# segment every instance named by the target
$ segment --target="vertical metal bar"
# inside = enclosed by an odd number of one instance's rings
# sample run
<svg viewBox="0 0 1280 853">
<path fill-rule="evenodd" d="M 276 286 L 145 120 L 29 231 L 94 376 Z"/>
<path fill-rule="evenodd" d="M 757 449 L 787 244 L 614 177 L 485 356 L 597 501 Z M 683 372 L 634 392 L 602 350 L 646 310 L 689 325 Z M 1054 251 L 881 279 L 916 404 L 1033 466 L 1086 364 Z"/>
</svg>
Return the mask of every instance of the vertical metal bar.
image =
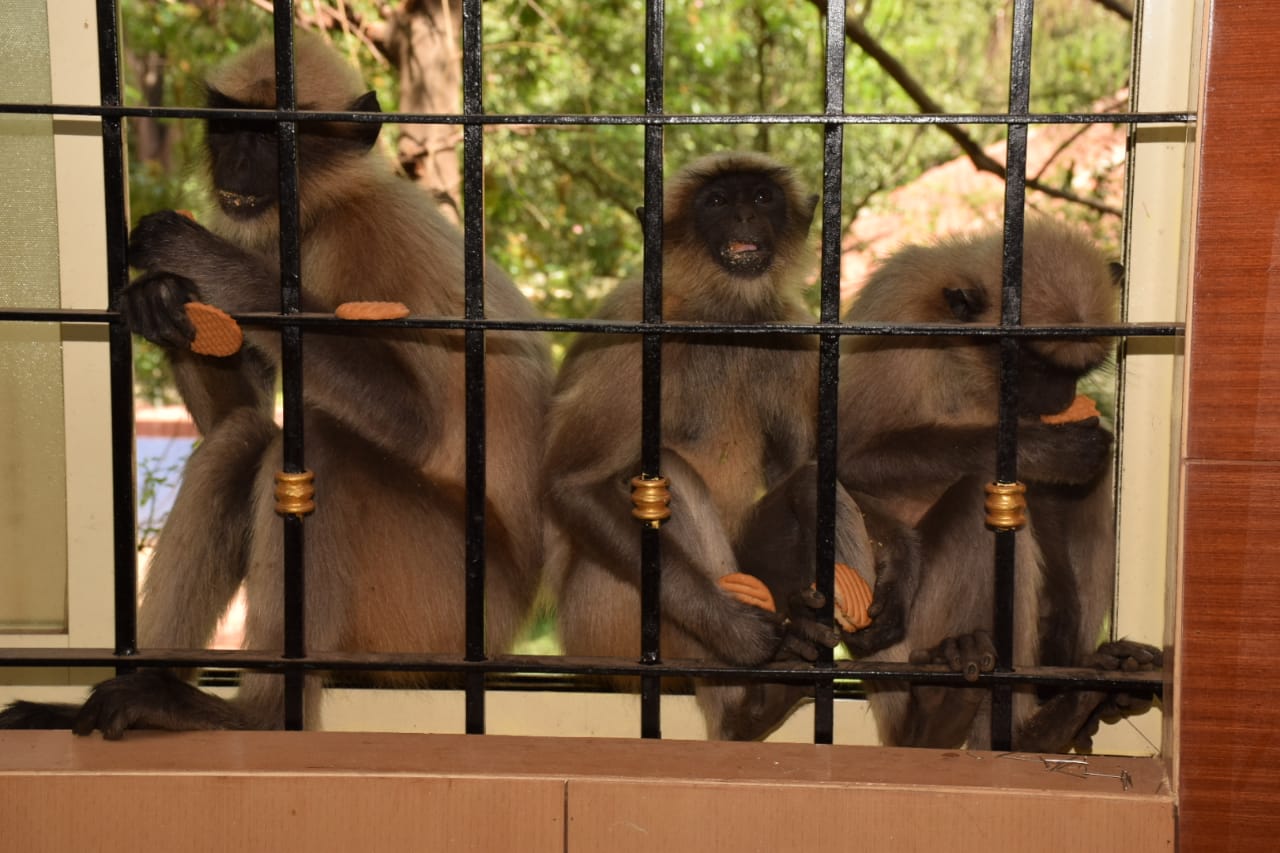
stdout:
<svg viewBox="0 0 1280 853">
<path fill-rule="evenodd" d="M 115 653 L 129 656 L 137 651 L 136 589 L 137 573 L 134 421 L 131 334 L 118 317 L 108 326 L 113 493 Z M 120 295 L 129 281 L 127 190 L 122 118 L 102 117 L 101 126 L 103 152 L 107 265 L 108 303 L 113 309 L 118 308 Z M 103 106 L 122 106 L 118 18 L 115 0 L 98 0 L 97 11 L 100 100 Z M 119 672 L 131 671 L 130 667 L 120 667 Z"/>
<path fill-rule="evenodd" d="M 1009 122 L 1008 131 L 1005 195 L 1001 323 L 1007 325 L 1020 324 L 1027 141 L 1028 125 L 1024 122 Z M 1000 340 L 1000 391 L 997 433 L 996 479 L 1006 484 L 1017 481 L 1017 427 L 1019 360 L 1019 346 L 1016 338 L 1003 336 Z M 1012 669 L 1015 631 L 1015 531 L 1000 531 L 995 534 L 994 639 L 1001 671 Z M 1009 112 L 1011 116 L 1025 116 L 1029 111 L 1032 34 L 1034 0 L 1016 0 L 1014 5 L 1009 92 Z M 993 689 L 991 740 L 993 750 L 1009 750 L 1012 745 L 1012 691 L 1007 686 Z"/>
<path fill-rule="evenodd" d="M 663 318 L 662 303 L 663 155 L 664 127 L 658 123 L 645 126 L 643 313 L 643 323 L 661 325 Z M 662 336 L 660 332 L 647 332 L 642 337 L 642 412 L 641 469 L 644 477 L 659 477 L 661 449 L 661 374 Z M 660 661 L 661 585 L 660 529 L 644 526 L 641 531 L 641 662 L 656 663 Z M 665 12 L 663 0 L 646 0 L 645 115 L 661 115 L 664 109 L 664 30 Z M 661 738 L 661 678 L 645 675 L 641 679 L 641 737 Z"/>
<path fill-rule="evenodd" d="M 816 583 L 827 600 L 819 615 L 828 622 L 833 616 L 837 471 L 838 409 L 838 389 L 840 336 L 822 333 L 819 337 L 819 376 L 817 426 L 818 485 L 816 521 Z M 820 316 L 821 323 L 837 324 L 839 320 L 841 257 L 841 216 L 844 127 L 840 122 L 824 124 L 824 149 Z M 839 116 L 844 112 L 845 64 L 845 3 L 827 3 L 826 82 L 826 116 Z M 830 679 L 815 683 L 814 743 L 833 743 L 834 723 L 834 683 Z M 831 650 L 823 650 L 817 666 L 831 666 L 833 659 Z"/>
<path fill-rule="evenodd" d="M 465 333 L 466 537 L 466 660 L 485 660 L 484 608 L 485 600 L 485 334 L 483 329 L 468 329 Z M 463 196 L 464 200 L 464 310 L 466 319 L 484 319 L 484 167 L 483 124 L 466 124 L 464 130 Z M 463 9 L 463 111 L 466 116 L 480 116 L 483 112 L 482 10 L 480 0 L 466 0 Z M 469 673 L 465 682 L 465 731 L 471 735 L 485 732 L 485 674 Z"/>
<path fill-rule="evenodd" d="M 282 314 L 296 314 L 300 311 L 301 291 L 298 190 L 297 122 L 278 120 L 280 286 Z M 304 472 L 303 371 L 302 331 L 300 327 L 286 324 L 281 329 L 281 365 L 283 396 L 283 468 L 287 473 Z M 301 515 L 283 516 L 284 658 L 299 659 L 306 657 L 304 523 Z M 276 103 L 279 110 L 297 110 L 292 2 L 288 0 L 274 0 L 274 29 L 276 88 Z M 286 667 L 285 672 L 285 728 L 298 731 L 304 727 L 304 676 L 301 667 Z"/>
</svg>

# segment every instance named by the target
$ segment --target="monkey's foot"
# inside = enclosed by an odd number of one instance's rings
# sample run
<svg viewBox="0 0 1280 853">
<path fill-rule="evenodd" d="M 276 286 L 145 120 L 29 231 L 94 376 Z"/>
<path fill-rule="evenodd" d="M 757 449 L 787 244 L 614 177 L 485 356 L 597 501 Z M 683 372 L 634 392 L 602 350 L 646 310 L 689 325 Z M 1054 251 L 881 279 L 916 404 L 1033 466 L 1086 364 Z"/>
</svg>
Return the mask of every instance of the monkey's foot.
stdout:
<svg viewBox="0 0 1280 853">
<path fill-rule="evenodd" d="M 1122 671 L 1126 672 L 1153 671 L 1162 667 L 1163 661 L 1162 650 L 1146 644 L 1127 640 L 1120 640 L 1101 644 L 1096 651 L 1085 659 L 1085 665 L 1108 671 Z"/>
<path fill-rule="evenodd" d="M 99 729 L 105 739 L 120 739 L 127 729 L 159 729 L 175 731 L 232 729 L 244 728 L 243 720 L 230 703 L 205 693 L 166 670 L 144 670 L 140 672 L 116 677 L 97 684 L 78 715 L 72 728 L 77 735 L 87 735 Z"/>
<path fill-rule="evenodd" d="M 1127 717 L 1144 713 L 1152 707 L 1155 699 L 1154 692 L 1146 691 L 1089 694 L 1096 697 L 1098 701 L 1096 706 L 1074 736 L 1073 740 L 1076 751 L 1085 752 L 1092 750 L 1092 740 L 1102 722 L 1113 723 Z M 1085 658 L 1084 664 L 1106 671 L 1121 671 L 1125 672 L 1154 671 L 1162 667 L 1163 655 L 1162 650 L 1146 644 L 1125 640 L 1101 644 L 1095 652 Z"/>
<path fill-rule="evenodd" d="M 770 589 L 758 578 L 752 575 L 743 573 L 731 573 L 717 579 L 717 584 L 727 593 L 740 602 L 771 612 L 776 612 L 776 605 Z"/>
<path fill-rule="evenodd" d="M 948 666 L 953 672 L 963 672 L 966 681 L 976 681 L 980 673 L 994 671 L 996 652 L 991 636 L 985 631 L 978 630 L 972 633 L 948 638 L 933 648 L 911 651 L 909 661 L 914 664 L 940 664 Z"/>
</svg>

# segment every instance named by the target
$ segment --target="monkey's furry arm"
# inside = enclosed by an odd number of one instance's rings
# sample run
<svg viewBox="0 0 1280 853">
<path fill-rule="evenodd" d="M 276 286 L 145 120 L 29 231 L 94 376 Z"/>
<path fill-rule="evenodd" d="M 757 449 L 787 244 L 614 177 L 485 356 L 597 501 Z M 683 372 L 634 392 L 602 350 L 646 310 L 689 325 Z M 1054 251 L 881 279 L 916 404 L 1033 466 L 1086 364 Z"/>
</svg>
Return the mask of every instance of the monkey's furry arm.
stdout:
<svg viewBox="0 0 1280 853">
<path fill-rule="evenodd" d="M 727 595 L 714 583 L 717 577 L 738 571 L 734 554 L 699 476 L 676 452 L 663 450 L 661 472 L 671 480 L 671 518 L 662 527 L 662 614 L 690 632 L 724 661 L 744 665 L 760 664 L 783 652 L 814 660 L 818 647 L 833 647 L 839 635 L 799 612 L 787 623 L 779 616 L 740 602 Z M 600 562 L 632 585 L 640 586 L 640 525 L 631 515 L 627 473 L 620 472 L 604 478 L 572 477 L 558 481 L 549 495 L 549 511 L 555 523 L 571 528 L 579 543 L 592 551 Z"/>
<path fill-rule="evenodd" d="M 994 427 L 923 425 L 883 433 L 866 442 L 846 441 L 840 446 L 839 469 L 841 482 L 853 490 L 879 495 L 896 493 L 905 486 L 927 492 L 942 489 L 966 475 L 994 472 L 996 456 L 996 431 Z M 1018 477 L 1026 481 L 1071 484 L 1089 483 L 1103 471 L 1110 458 L 1112 435 L 1094 418 L 1055 426 L 1033 422 L 1021 422 L 1018 433 Z"/>
</svg>

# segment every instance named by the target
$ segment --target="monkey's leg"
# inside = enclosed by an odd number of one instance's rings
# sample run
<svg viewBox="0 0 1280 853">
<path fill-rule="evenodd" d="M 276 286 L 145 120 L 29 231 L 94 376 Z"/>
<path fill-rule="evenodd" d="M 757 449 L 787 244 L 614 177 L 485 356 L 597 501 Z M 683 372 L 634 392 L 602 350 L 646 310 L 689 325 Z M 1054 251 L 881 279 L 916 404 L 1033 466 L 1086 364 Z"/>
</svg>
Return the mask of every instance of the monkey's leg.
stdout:
<svg viewBox="0 0 1280 853">
<path fill-rule="evenodd" d="M 184 469 L 183 478 L 168 519 L 158 541 L 144 584 L 138 619 L 140 648 L 202 649 L 245 574 L 254 483 L 259 460 L 278 429 L 252 408 L 240 408 L 225 415 L 196 448 Z M 73 728 L 83 734 L 100 727 L 110 737 L 119 737 L 128 727 L 174 728 L 176 710 L 182 698 L 204 696 L 173 675 L 153 669 L 114 678 L 96 687 L 85 707 L 19 702 L 0 715 L 0 728 Z M 183 728 L 222 728 L 226 725 L 179 726 Z M 150 718 L 141 709 L 152 707 Z"/>
<path fill-rule="evenodd" d="M 270 492 L 280 450 L 279 430 L 247 408 L 230 416 L 204 440 L 188 464 L 182 486 L 162 535 L 146 580 L 139 615 L 139 636 L 142 647 L 202 648 L 218 618 L 254 560 L 279 565 L 279 532 L 273 539 L 276 557 L 262 556 L 262 513 L 272 513 L 271 501 L 257 499 L 264 487 Z M 204 693 L 168 671 L 145 670 L 117 677 L 97 685 L 78 714 L 73 729 L 83 735 L 99 729 L 107 739 L 117 739 L 130 728 L 185 730 L 250 728 L 255 721 L 224 700 Z M 260 604 L 250 599 L 250 621 Z"/>
<path fill-rule="evenodd" d="M 210 639 L 216 623 L 245 576 L 255 484 L 262 455 L 279 431 L 275 425 L 251 409 L 241 409 L 229 415 L 200 442 L 187 463 L 174 504 L 158 540 L 144 583 L 139 613 L 139 645 L 144 648 L 200 648 Z"/>
<path fill-rule="evenodd" d="M 817 625 L 812 611 L 822 602 L 807 595 L 815 579 L 814 565 L 817 549 L 817 466 L 811 462 L 797 468 L 757 502 L 743 527 L 734 551 L 741 571 L 759 578 L 769 587 L 781 612 L 795 623 L 800 620 Z M 836 484 L 835 561 L 850 567 L 875 588 L 868 614 L 872 623 L 856 632 L 842 632 L 842 638 L 856 654 L 867 654 L 891 646 L 903 637 L 906 598 L 913 594 L 918 572 L 918 553 L 914 532 L 877 513 L 866 513 L 842 486 Z M 883 539 L 876 543 L 868 533 L 873 523 Z"/>
<path fill-rule="evenodd" d="M 813 689 L 791 684 L 771 684 L 760 682 L 729 683 L 718 681 L 699 682 L 696 686 L 698 702 L 708 720 L 709 734 L 714 738 L 732 740 L 754 740 L 763 738 L 779 726 L 789 715 L 800 700 L 813 694 Z"/>
<path fill-rule="evenodd" d="M 1154 697 L 1149 693 L 1086 691 L 1062 692 L 1043 704 L 1019 729 L 1015 737 L 1015 749 L 1032 752 L 1060 752 L 1074 747 L 1078 752 L 1088 752 L 1092 746 L 1092 739 L 1102 721 L 1112 721 L 1134 714 L 1141 714 L 1150 708 Z M 1162 651 L 1146 644 L 1123 640 L 1103 644 L 1081 664 L 1105 671 L 1152 671 L 1162 666 Z"/>
<path fill-rule="evenodd" d="M 942 663 L 955 671 L 976 674 L 994 668 L 995 656 L 988 633 L 992 618 L 991 543 L 984 522 L 982 482 L 977 478 L 964 478 L 949 489 L 920 521 L 922 563 L 917 590 L 908 608 L 905 640 L 871 659 Z M 892 745 L 950 748 L 962 746 L 988 691 L 978 688 L 920 685 L 908 688 L 876 686 L 871 702 L 883 739 Z"/>
<path fill-rule="evenodd" d="M 989 691 L 977 688 L 925 685 L 912 685 L 907 724 L 903 727 L 900 745 L 942 748 L 961 746 L 969 735 L 980 706 L 988 699 Z M 990 637 L 984 630 L 969 634 L 950 637 L 931 649 L 912 651 L 910 662 L 920 664 L 946 664 L 951 671 L 964 673 L 967 681 L 975 681 L 979 673 L 993 671 L 995 664 L 995 650 Z"/>
<path fill-rule="evenodd" d="M 854 493 L 895 494 L 904 482 L 914 484 L 924 495 L 943 490 L 963 476 L 986 476 L 995 453 L 995 430 L 991 427 L 930 425 L 885 432 L 862 444 L 847 442 L 840 448 L 839 469 L 841 482 Z M 1099 425 L 1097 417 L 1055 426 L 1026 420 L 1020 422 L 1018 437 L 1018 472 L 1025 481 L 1068 484 L 1090 483 L 1101 473 L 1110 461 L 1113 434 Z"/>
<path fill-rule="evenodd" d="M 796 653 L 814 655 L 813 646 L 818 641 L 833 647 L 839 637 L 832 631 L 821 637 L 803 636 L 790 632 L 780 616 L 738 601 L 720 589 L 716 579 L 738 571 L 737 562 L 710 492 L 697 470 L 673 449 L 663 449 L 660 470 L 671 480 L 671 518 L 662 527 L 662 617 L 695 637 L 720 660 L 751 666 L 770 659 L 783 647 L 795 647 Z M 550 496 L 558 524 L 592 552 L 596 561 L 630 585 L 638 589 L 640 559 L 639 534 L 620 475 L 593 482 L 562 481 Z"/>
</svg>

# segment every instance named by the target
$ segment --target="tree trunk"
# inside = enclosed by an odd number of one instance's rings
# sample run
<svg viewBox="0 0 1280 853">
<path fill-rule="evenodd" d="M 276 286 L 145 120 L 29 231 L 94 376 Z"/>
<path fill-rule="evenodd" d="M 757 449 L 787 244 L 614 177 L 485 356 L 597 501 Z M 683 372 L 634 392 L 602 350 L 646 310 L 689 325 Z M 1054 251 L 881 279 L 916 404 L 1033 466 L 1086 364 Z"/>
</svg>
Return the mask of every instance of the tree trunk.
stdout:
<svg viewBox="0 0 1280 853">
<path fill-rule="evenodd" d="M 456 114 L 461 113 L 461 0 L 406 0 L 401 8 L 388 15 L 387 54 L 400 73 L 400 108 L 403 113 Z M 436 196 L 444 213 L 457 222 L 460 208 L 459 127 L 450 125 L 404 124 L 397 148 L 398 161 L 408 175 Z"/>
</svg>

